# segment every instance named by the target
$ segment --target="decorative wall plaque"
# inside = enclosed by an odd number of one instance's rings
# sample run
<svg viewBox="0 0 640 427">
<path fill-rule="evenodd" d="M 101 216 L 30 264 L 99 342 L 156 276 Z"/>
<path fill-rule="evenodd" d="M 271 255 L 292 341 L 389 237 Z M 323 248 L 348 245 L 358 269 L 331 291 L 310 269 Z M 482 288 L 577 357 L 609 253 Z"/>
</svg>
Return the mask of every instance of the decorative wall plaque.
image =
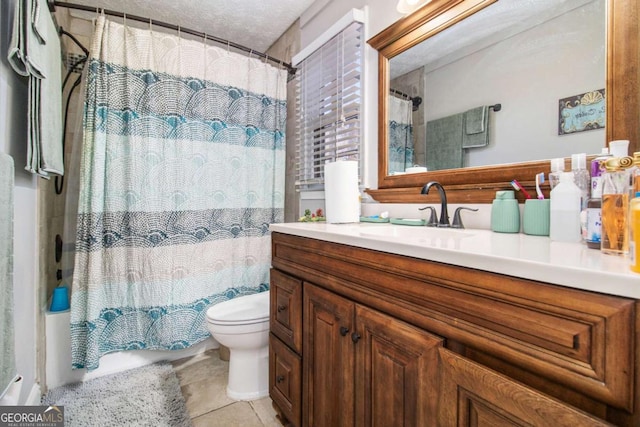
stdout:
<svg viewBox="0 0 640 427">
<path fill-rule="evenodd" d="M 605 100 L 605 89 L 601 89 L 595 91 L 589 92 L 559 100 L 559 119 L 558 134 L 562 135 L 591 130 L 605 128 L 605 122 L 606 111 Z"/>
</svg>

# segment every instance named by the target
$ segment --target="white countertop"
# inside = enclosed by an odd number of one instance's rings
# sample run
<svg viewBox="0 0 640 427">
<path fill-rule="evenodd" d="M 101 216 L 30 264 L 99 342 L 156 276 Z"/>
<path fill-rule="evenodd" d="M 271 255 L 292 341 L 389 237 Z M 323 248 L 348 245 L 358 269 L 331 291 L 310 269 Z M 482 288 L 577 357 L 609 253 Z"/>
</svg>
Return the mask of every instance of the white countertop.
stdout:
<svg viewBox="0 0 640 427">
<path fill-rule="evenodd" d="M 293 223 L 271 224 L 271 231 L 327 241 L 487 271 L 596 292 L 640 299 L 640 275 L 629 270 L 629 258 L 603 254 L 598 250 L 588 248 L 585 244 L 553 242 L 547 237 L 499 233 L 481 229 L 439 229 L 427 227 L 369 223 L 336 224 L 318 223 Z"/>
</svg>

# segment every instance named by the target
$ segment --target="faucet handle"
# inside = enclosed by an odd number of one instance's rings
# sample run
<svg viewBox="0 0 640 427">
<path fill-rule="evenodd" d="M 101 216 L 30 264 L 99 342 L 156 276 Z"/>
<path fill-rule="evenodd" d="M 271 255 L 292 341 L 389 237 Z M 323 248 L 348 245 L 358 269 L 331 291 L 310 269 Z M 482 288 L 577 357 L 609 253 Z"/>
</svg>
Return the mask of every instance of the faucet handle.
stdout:
<svg viewBox="0 0 640 427">
<path fill-rule="evenodd" d="M 438 222 L 436 212 L 434 207 L 430 206 L 425 207 L 417 209 L 421 211 L 428 209 L 430 210 L 430 216 L 426 224 L 425 225 L 429 227 L 434 227 L 438 225 Z"/>
<path fill-rule="evenodd" d="M 451 227 L 454 228 L 464 229 L 464 226 L 462 222 L 460 211 L 463 210 L 478 211 L 478 209 L 471 208 L 465 207 L 458 207 L 455 211 L 453 221 Z"/>
</svg>

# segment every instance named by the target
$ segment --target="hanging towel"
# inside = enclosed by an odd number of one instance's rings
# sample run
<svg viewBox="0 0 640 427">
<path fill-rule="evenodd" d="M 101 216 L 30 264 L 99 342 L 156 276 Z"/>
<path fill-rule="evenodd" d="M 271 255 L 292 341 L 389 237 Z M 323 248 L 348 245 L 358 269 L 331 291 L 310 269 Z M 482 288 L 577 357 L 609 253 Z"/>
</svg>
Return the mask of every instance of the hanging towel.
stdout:
<svg viewBox="0 0 640 427">
<path fill-rule="evenodd" d="M 461 113 L 435 120 L 429 121 L 426 128 L 426 164 L 429 171 L 463 167 L 463 158 L 462 141 L 464 113 Z"/>
<path fill-rule="evenodd" d="M 64 175 L 62 140 L 62 109 L 60 44 L 56 27 L 46 5 L 46 0 L 23 0 L 17 2 L 14 14 L 12 37 L 8 55 L 9 62 L 18 74 L 29 77 L 28 129 L 28 152 L 25 170 L 47 177 L 51 174 Z"/>
<path fill-rule="evenodd" d="M 464 148 L 472 148 L 483 147 L 489 144 L 488 119 L 488 112 L 489 110 L 487 106 L 482 106 L 466 111 L 464 114 L 464 128 L 462 146 Z"/>
<path fill-rule="evenodd" d="M 18 0 L 15 5 L 12 27 L 12 36 L 8 52 L 8 61 L 16 73 L 23 76 L 28 76 L 29 74 L 26 57 L 25 38 L 25 29 L 27 26 L 24 21 L 25 15 L 23 11 L 24 2 L 22 0 Z"/>
<path fill-rule="evenodd" d="M 15 351 L 13 309 L 13 215 L 14 165 L 12 157 L 4 153 L 0 153 L 0 206 L 3 206 L 0 210 L 0 398 L 4 395 L 9 387 L 18 377 L 15 364 Z"/>
</svg>

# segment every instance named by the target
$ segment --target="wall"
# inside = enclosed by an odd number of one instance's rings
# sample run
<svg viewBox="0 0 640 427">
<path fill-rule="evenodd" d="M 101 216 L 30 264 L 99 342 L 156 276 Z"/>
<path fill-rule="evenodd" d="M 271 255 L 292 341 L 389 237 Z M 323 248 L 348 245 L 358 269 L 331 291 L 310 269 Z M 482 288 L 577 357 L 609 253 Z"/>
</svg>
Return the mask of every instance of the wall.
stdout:
<svg viewBox="0 0 640 427">
<path fill-rule="evenodd" d="M 25 77 L 18 76 L 7 62 L 6 55 L 10 41 L 13 13 L 18 0 L 1 0 L 0 5 L 0 76 L 0 150 L 12 156 L 15 164 L 14 223 L 14 316 L 17 370 L 24 379 L 19 403 L 24 403 L 33 396 L 39 399 L 36 374 L 36 321 L 37 317 L 36 292 L 37 287 L 36 274 L 39 258 L 39 242 L 37 216 L 37 178 L 23 170 L 27 153 L 27 81 Z"/>
<path fill-rule="evenodd" d="M 285 203 L 284 222 L 291 222 L 296 221 L 298 215 L 299 195 L 295 187 L 296 172 L 295 155 L 295 120 L 294 119 L 296 112 L 295 79 L 291 79 L 287 85 L 287 108 L 286 145 L 285 182 Z M 300 29 L 299 20 L 296 20 L 287 30 L 265 53 L 273 57 L 278 58 L 285 62 L 290 63 L 293 56 L 300 51 Z"/>
</svg>

